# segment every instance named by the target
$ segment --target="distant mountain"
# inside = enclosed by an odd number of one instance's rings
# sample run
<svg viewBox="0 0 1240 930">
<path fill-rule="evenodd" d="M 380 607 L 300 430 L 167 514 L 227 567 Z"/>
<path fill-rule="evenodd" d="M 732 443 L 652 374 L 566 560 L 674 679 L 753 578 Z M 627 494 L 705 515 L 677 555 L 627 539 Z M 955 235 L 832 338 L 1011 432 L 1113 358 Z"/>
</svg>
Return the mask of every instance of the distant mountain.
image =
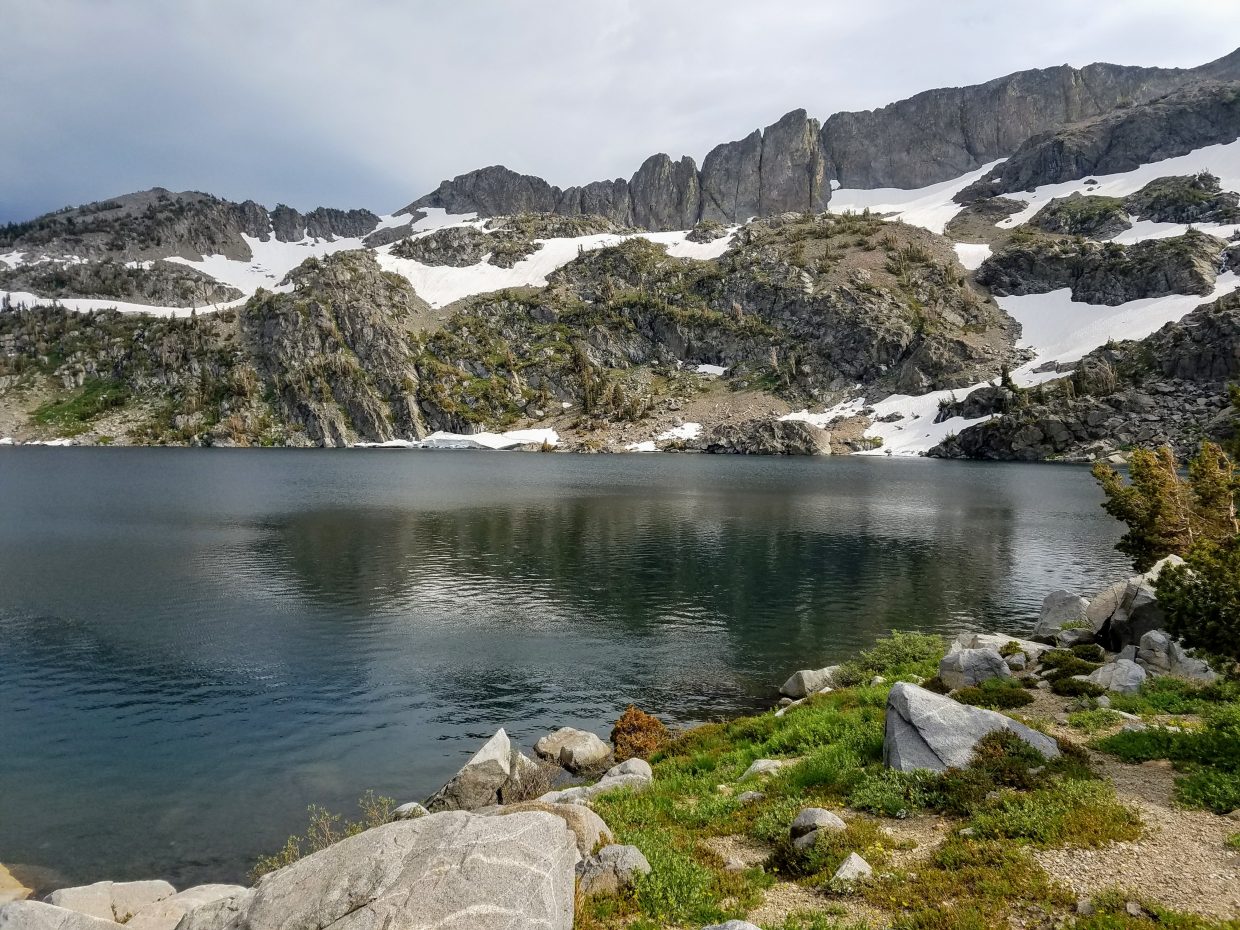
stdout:
<svg viewBox="0 0 1240 930">
<path fill-rule="evenodd" d="M 654 230 L 684 229 L 701 220 L 732 222 L 787 212 L 819 212 L 828 204 L 832 180 L 844 188 L 917 188 L 954 178 L 1011 154 L 1033 136 L 1149 101 L 1201 82 L 1240 79 L 1239 51 L 1194 69 L 1146 68 L 1097 63 L 1079 69 L 1068 66 L 1022 71 L 975 86 L 931 90 L 873 111 L 836 113 L 821 124 L 800 108 L 743 139 L 718 145 L 707 154 L 700 169 L 689 155 L 675 162 L 666 154 L 651 155 L 629 180 L 618 179 L 562 189 L 540 178 L 492 165 L 442 182 L 436 190 L 412 202 L 402 213 L 430 206 L 488 216 L 525 212 L 600 214 L 616 222 Z"/>
</svg>

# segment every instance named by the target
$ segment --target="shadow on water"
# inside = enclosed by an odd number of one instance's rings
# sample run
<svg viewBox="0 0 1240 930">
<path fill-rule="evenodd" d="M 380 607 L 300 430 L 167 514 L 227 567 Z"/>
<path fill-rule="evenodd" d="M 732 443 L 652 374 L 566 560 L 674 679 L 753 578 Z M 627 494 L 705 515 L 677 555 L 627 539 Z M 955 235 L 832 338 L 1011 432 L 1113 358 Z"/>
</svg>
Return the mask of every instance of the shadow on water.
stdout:
<svg viewBox="0 0 1240 930">
<path fill-rule="evenodd" d="M 18 449 L 0 456 L 0 644 L 0 861 L 50 866 L 76 881 L 163 875 L 179 883 L 239 879 L 257 854 L 280 845 L 312 801 L 343 809 L 368 787 L 405 801 L 427 795 L 500 724 L 526 745 L 555 725 L 605 728 L 629 701 L 685 723 L 764 706 L 788 670 L 844 658 L 892 628 L 952 631 L 969 625 L 1021 630 L 1052 587 L 1094 588 L 1120 568 L 1088 474 L 1078 469 L 961 466 L 920 462 L 782 462 L 693 457 L 200 453 Z"/>
</svg>

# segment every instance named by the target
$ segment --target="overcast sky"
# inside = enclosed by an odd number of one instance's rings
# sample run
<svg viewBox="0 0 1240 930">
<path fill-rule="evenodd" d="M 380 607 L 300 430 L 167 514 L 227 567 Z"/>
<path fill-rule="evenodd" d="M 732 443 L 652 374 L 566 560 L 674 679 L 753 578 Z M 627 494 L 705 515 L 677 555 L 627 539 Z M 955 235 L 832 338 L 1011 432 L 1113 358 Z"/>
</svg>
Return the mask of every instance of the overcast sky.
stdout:
<svg viewBox="0 0 1240 930">
<path fill-rule="evenodd" d="M 1235 0 L 865 0 L 443 0 L 0 0 L 0 222 L 151 186 L 196 190 L 273 205 L 367 207 L 386 214 L 436 186 L 441 179 L 497 162 L 563 186 L 629 174 L 653 151 L 700 158 L 716 143 L 740 137 L 799 106 L 821 119 L 838 110 L 872 108 L 931 87 L 974 83 L 1024 68 L 1103 61 L 1187 67 L 1219 57 L 1240 44 L 1240 3 Z"/>
</svg>

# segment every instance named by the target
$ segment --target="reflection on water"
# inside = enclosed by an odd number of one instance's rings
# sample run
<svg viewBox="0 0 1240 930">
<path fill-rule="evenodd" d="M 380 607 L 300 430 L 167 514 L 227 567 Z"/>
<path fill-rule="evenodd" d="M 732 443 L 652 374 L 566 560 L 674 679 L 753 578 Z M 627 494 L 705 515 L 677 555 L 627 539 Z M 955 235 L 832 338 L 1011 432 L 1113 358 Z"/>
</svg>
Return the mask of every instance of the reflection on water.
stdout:
<svg viewBox="0 0 1240 930">
<path fill-rule="evenodd" d="M 1025 628 L 1051 586 L 1092 588 L 1120 570 L 1114 536 L 1085 470 L 866 460 L 782 461 L 686 456 L 573 457 L 455 453 L 295 453 L 13 449 L 0 452 L 0 859 L 52 867 L 76 881 L 161 875 L 178 882 L 238 879 L 257 853 L 279 845 L 311 801 L 343 807 L 368 787 L 407 801 L 427 795 L 500 724 L 527 745 L 549 728 L 566 724 L 604 729 L 632 701 L 682 723 L 763 705 L 786 671 L 843 658 L 889 629 Z"/>
</svg>

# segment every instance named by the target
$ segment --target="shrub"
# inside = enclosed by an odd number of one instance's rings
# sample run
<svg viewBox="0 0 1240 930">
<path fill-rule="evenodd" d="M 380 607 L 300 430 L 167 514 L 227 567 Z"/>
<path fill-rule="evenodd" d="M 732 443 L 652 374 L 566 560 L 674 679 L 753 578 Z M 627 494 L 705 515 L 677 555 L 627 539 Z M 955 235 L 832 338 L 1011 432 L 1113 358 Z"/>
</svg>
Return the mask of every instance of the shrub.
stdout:
<svg viewBox="0 0 1240 930">
<path fill-rule="evenodd" d="M 1123 719 L 1119 713 L 1106 708 L 1094 708 L 1069 714 L 1068 721 L 1070 726 L 1091 735 L 1115 725 Z"/>
<path fill-rule="evenodd" d="M 1105 652 L 1101 646 L 1094 644 L 1081 644 L 1071 647 L 1071 653 L 1075 656 L 1088 662 L 1099 663 L 1103 662 L 1105 658 Z"/>
<path fill-rule="evenodd" d="M 1027 794 L 1006 792 L 972 819 L 972 827 L 980 837 L 1018 839 L 1040 846 L 1062 846 L 1095 847 L 1118 841 L 1136 839 L 1140 834 L 1140 820 L 1135 813 L 1117 801 L 1109 784 L 1099 781 L 1068 780 Z"/>
<path fill-rule="evenodd" d="M 992 682 L 988 681 L 979 687 L 968 687 L 957 690 L 953 695 L 959 702 L 971 705 L 1003 710 L 1025 706 L 1033 702 L 1035 698 L 1017 683 L 1000 686 L 990 686 Z"/>
<path fill-rule="evenodd" d="M 1159 605 L 1166 613 L 1168 630 L 1188 644 L 1240 662 L 1240 536 L 1221 542 L 1202 541 L 1187 553 L 1185 566 L 1168 566 L 1158 577 L 1155 587 Z"/>
<path fill-rule="evenodd" d="M 1058 695 L 1068 697 L 1099 697 L 1105 693 L 1105 689 L 1099 685 L 1086 680 L 1069 677 L 1057 678 L 1052 683 L 1051 690 Z"/>
<path fill-rule="evenodd" d="M 1043 654 L 1041 661 L 1042 667 L 1052 670 L 1046 673 L 1045 677 L 1051 680 L 1078 675 L 1088 674 L 1100 667 L 1100 663 L 1086 660 L 1068 650 L 1051 650 Z"/>
<path fill-rule="evenodd" d="M 915 676 L 928 677 L 935 675 L 944 652 L 944 644 L 942 638 L 936 635 L 909 632 L 893 631 L 890 635 L 877 641 L 872 648 L 863 652 L 853 660 L 844 664 L 840 674 L 844 684 L 854 684 L 867 682 L 877 675 L 892 679 Z"/>
<path fill-rule="evenodd" d="M 669 735 L 667 728 L 660 720 L 631 704 L 615 723 L 610 735 L 617 761 L 622 762 L 631 758 L 648 759 L 668 743 Z"/>
<path fill-rule="evenodd" d="M 327 848 L 343 839 L 388 822 L 395 805 L 394 799 L 376 795 L 374 791 L 368 791 L 357 803 L 362 816 L 360 820 L 348 821 L 320 806 L 312 804 L 307 808 L 308 824 L 304 835 L 291 835 L 281 850 L 272 855 L 260 857 L 250 873 L 251 881 L 256 881 L 265 874 L 288 865 L 307 855 Z"/>
<path fill-rule="evenodd" d="M 922 770 L 903 772 L 884 767 L 877 767 L 867 770 L 854 786 L 848 797 L 848 805 L 855 809 L 899 819 L 909 816 L 913 811 L 938 807 L 942 797 L 941 778 L 937 774 Z"/>
</svg>

